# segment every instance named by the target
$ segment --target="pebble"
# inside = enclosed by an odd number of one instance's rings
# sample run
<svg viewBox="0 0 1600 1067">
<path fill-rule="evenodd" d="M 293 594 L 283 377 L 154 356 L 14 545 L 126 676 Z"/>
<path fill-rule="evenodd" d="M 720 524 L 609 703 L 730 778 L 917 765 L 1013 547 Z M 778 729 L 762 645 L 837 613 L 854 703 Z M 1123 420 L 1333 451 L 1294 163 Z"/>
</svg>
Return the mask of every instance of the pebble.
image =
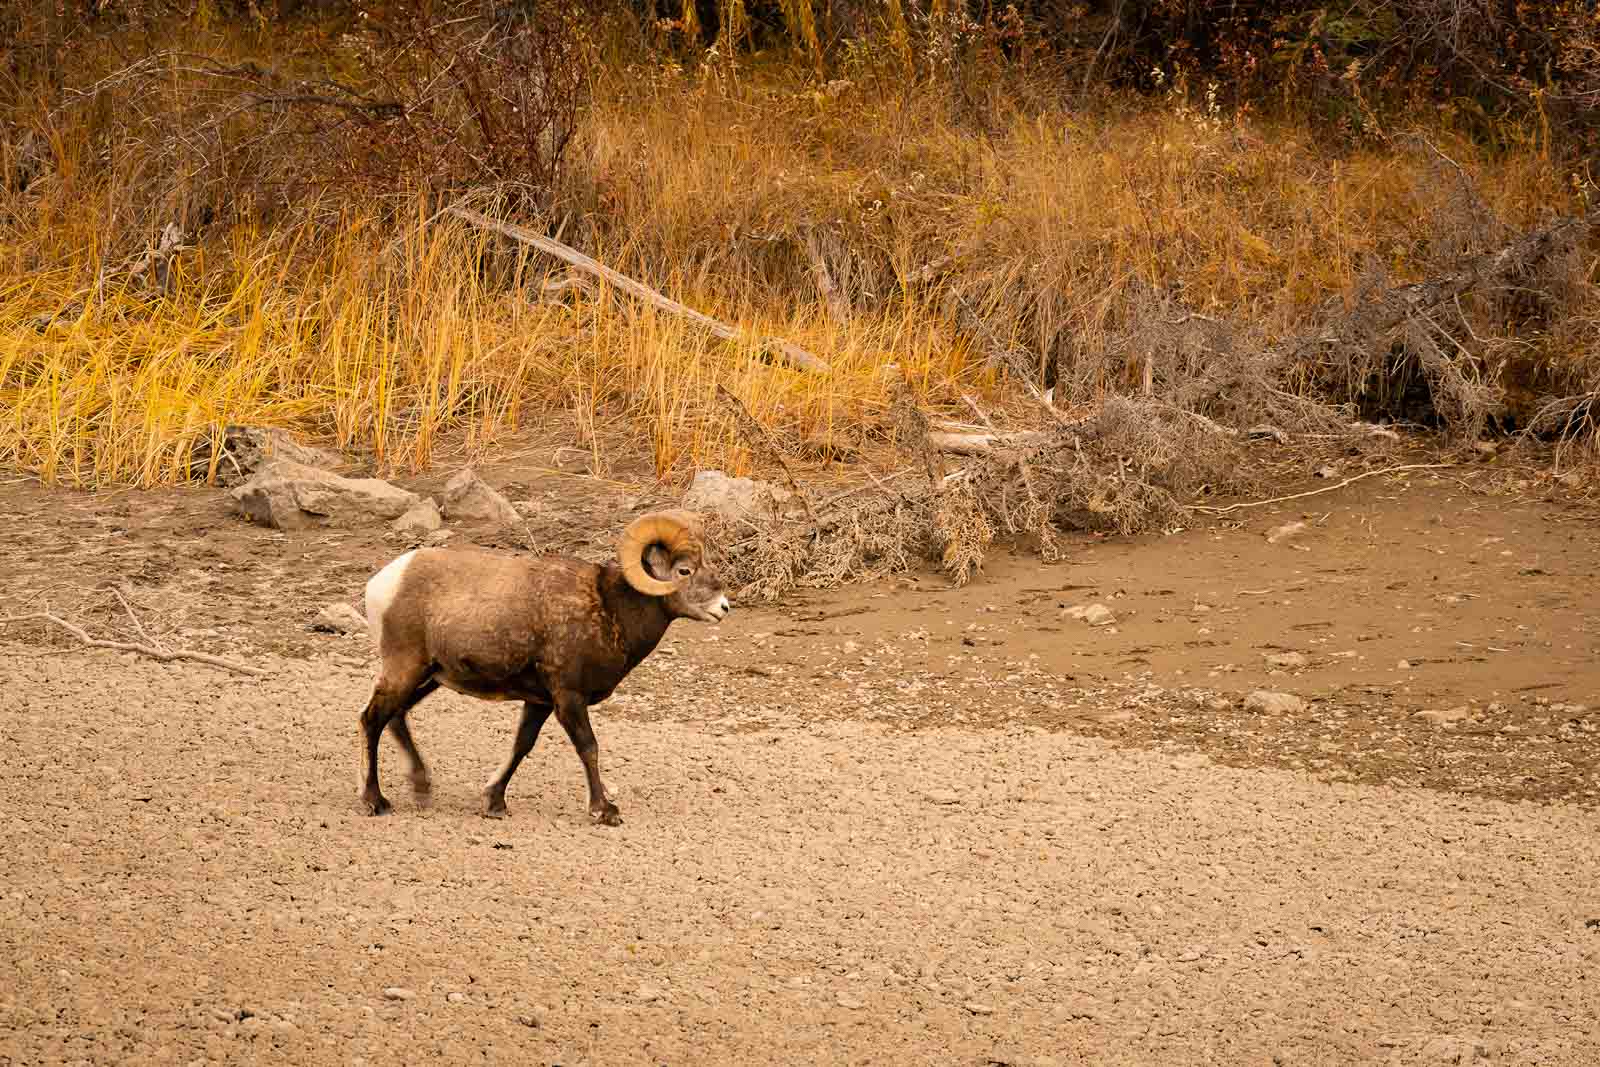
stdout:
<svg viewBox="0 0 1600 1067">
<path fill-rule="evenodd" d="M 1309 662 L 1308 657 L 1297 651 L 1267 654 L 1263 657 L 1268 667 L 1279 669 L 1297 669 L 1306 667 Z"/>
<path fill-rule="evenodd" d="M 663 999 L 666 993 L 658 987 L 648 984 L 642 984 L 635 992 L 636 998 L 644 1002 L 652 1002 Z"/>
<path fill-rule="evenodd" d="M 1268 533 L 1266 539 L 1268 544 L 1275 544 L 1289 540 L 1301 534 L 1308 528 L 1306 523 L 1302 521 L 1297 521 L 1275 527 Z"/>
<path fill-rule="evenodd" d="M 1087 605 L 1079 605 L 1067 608 L 1062 612 L 1062 617 L 1080 620 L 1091 626 L 1106 626 L 1115 622 L 1116 618 L 1113 612 L 1103 604 L 1096 603 Z"/>
<path fill-rule="evenodd" d="M 447 994 L 446 998 L 449 1003 L 460 1003 L 464 1002 L 466 998 L 465 994 L 458 991 L 452 991 Z"/>
<path fill-rule="evenodd" d="M 1305 701 L 1297 696 L 1287 693 L 1258 690 L 1249 694 L 1245 699 L 1244 709 L 1270 715 L 1291 714 L 1301 714 L 1306 710 L 1307 706 Z"/>
<path fill-rule="evenodd" d="M 1410 717 L 1439 725 L 1449 725 L 1469 718 L 1472 710 L 1466 706 L 1457 706 L 1446 709 L 1429 709 L 1416 712 Z"/>
<path fill-rule="evenodd" d="M 865 1007 L 865 1002 L 857 998 L 846 995 L 839 995 L 836 1000 L 838 1005 L 847 1009 L 854 1010 L 859 1010 Z"/>
<path fill-rule="evenodd" d="M 985 1003 L 977 1002 L 968 1002 L 963 1006 L 972 1014 L 985 1016 L 993 1014 L 995 1010 L 993 1006 Z"/>
<path fill-rule="evenodd" d="M 415 998 L 415 992 L 409 988 L 394 986 L 396 987 L 388 987 L 383 990 L 383 995 L 386 999 L 396 1001 L 407 1001 Z"/>
</svg>

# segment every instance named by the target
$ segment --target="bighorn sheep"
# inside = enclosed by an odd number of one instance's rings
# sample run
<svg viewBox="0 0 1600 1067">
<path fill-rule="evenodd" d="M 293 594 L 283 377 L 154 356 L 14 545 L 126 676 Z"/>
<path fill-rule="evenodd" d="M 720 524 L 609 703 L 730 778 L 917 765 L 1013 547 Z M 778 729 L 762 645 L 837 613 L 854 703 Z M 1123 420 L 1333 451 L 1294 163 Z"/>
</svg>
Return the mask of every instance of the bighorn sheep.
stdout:
<svg viewBox="0 0 1600 1067">
<path fill-rule="evenodd" d="M 675 617 L 718 623 L 732 610 L 714 567 L 707 561 L 699 516 L 679 510 L 644 514 L 629 525 L 618 542 L 619 564 L 598 565 L 567 557 L 514 558 L 476 550 L 423 549 L 404 553 L 377 573 L 366 585 L 366 618 L 382 662 L 372 696 L 361 716 L 361 803 L 374 816 L 390 810 L 378 784 L 376 753 L 386 726 L 409 760 L 412 789 L 425 803 L 432 779 L 408 728 L 407 713 L 440 685 L 481 699 L 524 702 L 510 758 L 482 791 L 485 816 L 505 816 L 505 787 L 553 711 L 578 752 L 587 777 L 590 817 L 607 825 L 620 825 L 621 816 L 602 782 L 588 708 L 606 699 L 627 674 L 652 652 Z"/>
</svg>

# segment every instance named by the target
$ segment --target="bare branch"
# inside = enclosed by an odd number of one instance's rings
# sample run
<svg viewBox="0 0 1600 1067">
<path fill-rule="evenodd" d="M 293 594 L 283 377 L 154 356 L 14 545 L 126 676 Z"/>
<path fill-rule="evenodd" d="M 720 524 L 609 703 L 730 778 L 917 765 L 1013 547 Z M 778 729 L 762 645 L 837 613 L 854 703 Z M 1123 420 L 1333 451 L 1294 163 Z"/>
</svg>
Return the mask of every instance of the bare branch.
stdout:
<svg viewBox="0 0 1600 1067">
<path fill-rule="evenodd" d="M 164 662 L 183 660 L 202 663 L 254 677 L 264 677 L 269 672 L 205 653 L 186 650 L 169 650 L 145 644 L 97 639 L 90 636 L 83 628 L 47 612 L 35 612 L 17 616 L 0 617 L 0 626 L 29 621 L 47 622 L 65 630 L 87 647 L 140 654 Z"/>
</svg>

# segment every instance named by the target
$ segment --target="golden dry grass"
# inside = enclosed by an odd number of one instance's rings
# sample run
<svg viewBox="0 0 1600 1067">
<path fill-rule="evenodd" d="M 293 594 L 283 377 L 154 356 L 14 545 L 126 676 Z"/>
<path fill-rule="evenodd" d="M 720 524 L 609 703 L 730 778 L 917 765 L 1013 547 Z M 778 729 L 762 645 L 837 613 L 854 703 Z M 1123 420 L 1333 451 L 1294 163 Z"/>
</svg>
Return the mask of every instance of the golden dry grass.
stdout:
<svg viewBox="0 0 1600 1067">
<path fill-rule="evenodd" d="M 764 424 L 791 436 L 854 436 L 882 422 L 893 362 L 930 404 L 958 405 L 963 392 L 993 398 L 994 375 L 951 309 L 953 292 L 1003 340 L 1065 351 L 1064 390 L 1076 401 L 1124 386 L 1141 353 L 1127 351 L 1127 325 L 1154 293 L 1282 337 L 1322 301 L 1347 292 L 1372 263 L 1406 279 L 1433 268 L 1468 199 L 1512 228 L 1579 207 L 1589 190 L 1530 139 L 1524 149 L 1492 158 L 1441 128 L 1427 134 L 1452 163 L 1418 141 L 1332 152 L 1297 127 L 1174 99 L 1135 111 L 1084 113 L 996 83 L 979 103 L 956 109 L 939 87 L 894 85 L 869 66 L 825 86 L 790 66 L 715 66 L 693 73 L 640 63 L 601 71 L 554 209 L 590 254 L 744 330 L 750 344 L 721 344 L 681 321 L 602 291 L 559 305 L 538 300 L 539 272 L 504 268 L 512 254 L 480 235 L 390 205 L 302 210 L 270 228 L 238 216 L 172 258 L 170 278 L 127 277 L 132 250 L 153 238 L 159 219 L 129 217 L 135 182 L 149 180 L 150 153 L 133 144 L 96 158 L 91 126 L 107 121 L 101 108 L 13 115 L 45 133 L 51 172 L 0 207 L 0 461 L 70 484 L 169 483 L 190 477 L 189 451 L 227 422 L 282 424 L 373 455 L 381 467 L 422 468 L 445 437 L 477 450 L 550 411 L 577 411 L 579 425 L 626 417 L 650 437 L 661 476 L 712 463 L 744 469 L 749 459 L 714 394 L 721 382 Z M 756 359 L 758 337 L 784 336 L 824 356 L 834 371 L 812 376 Z M 806 240 L 812 239 L 853 307 L 842 322 L 820 300 Z M 939 293 L 911 292 L 907 281 L 941 261 Z M 1554 336 L 1535 338 L 1549 360 L 1576 359 Z"/>
</svg>

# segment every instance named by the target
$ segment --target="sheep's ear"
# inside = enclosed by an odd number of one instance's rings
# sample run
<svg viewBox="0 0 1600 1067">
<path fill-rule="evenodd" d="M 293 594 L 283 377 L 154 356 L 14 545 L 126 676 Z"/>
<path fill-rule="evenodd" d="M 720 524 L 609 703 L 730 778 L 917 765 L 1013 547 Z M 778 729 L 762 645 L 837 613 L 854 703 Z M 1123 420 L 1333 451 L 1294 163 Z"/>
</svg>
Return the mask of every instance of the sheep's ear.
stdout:
<svg viewBox="0 0 1600 1067">
<path fill-rule="evenodd" d="M 648 547 L 644 552 L 642 557 L 645 568 L 650 575 L 660 581 L 668 581 L 672 580 L 671 558 L 663 546 L 659 544 L 655 544 Z"/>
</svg>

